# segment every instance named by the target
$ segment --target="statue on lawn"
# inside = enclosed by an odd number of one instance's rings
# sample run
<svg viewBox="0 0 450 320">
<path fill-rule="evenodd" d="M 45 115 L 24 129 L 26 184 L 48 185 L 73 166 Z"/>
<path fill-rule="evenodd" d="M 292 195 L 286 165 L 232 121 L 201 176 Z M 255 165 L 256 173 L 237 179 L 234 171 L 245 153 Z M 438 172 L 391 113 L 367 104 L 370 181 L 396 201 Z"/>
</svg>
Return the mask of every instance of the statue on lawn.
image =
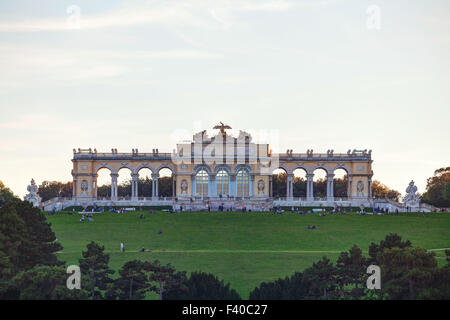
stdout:
<svg viewBox="0 0 450 320">
<path fill-rule="evenodd" d="M 41 202 L 41 197 L 37 194 L 38 190 L 38 187 L 35 182 L 34 179 L 32 179 L 30 185 L 28 185 L 27 190 L 29 192 L 26 196 L 25 194 L 24 200 L 32 203 L 34 207 L 39 207 L 39 206 Z"/>
<path fill-rule="evenodd" d="M 419 196 L 416 193 L 418 189 L 417 186 L 414 185 L 414 181 L 410 181 L 409 185 L 406 190 L 406 195 L 403 199 L 403 201 L 407 206 L 412 207 L 416 206 L 419 204 L 420 200 Z"/>
</svg>

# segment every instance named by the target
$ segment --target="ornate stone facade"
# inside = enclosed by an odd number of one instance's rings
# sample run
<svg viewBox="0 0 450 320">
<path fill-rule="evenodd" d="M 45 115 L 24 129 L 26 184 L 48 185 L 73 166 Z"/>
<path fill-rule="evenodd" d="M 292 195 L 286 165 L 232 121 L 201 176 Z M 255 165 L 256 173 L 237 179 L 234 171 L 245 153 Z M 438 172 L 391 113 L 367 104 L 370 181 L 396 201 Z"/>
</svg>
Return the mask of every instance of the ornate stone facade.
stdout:
<svg viewBox="0 0 450 320">
<path fill-rule="evenodd" d="M 145 167 L 152 171 L 153 187 L 152 200 L 158 199 L 158 181 L 160 169 L 169 168 L 173 175 L 173 198 L 181 199 L 231 199 L 268 200 L 272 199 L 272 174 L 275 169 L 283 169 L 287 175 L 287 181 L 285 201 L 293 201 L 293 178 L 294 170 L 299 169 L 306 171 L 307 185 L 307 193 L 304 201 L 314 202 L 313 178 L 316 169 L 324 169 L 327 174 L 327 201 L 334 201 L 333 186 L 334 170 L 343 169 L 347 172 L 348 180 L 347 194 L 349 199 L 367 201 L 371 199 L 372 164 L 371 151 L 363 150 L 349 150 L 345 153 L 335 153 L 333 149 L 323 153 L 316 153 L 310 149 L 305 153 L 295 153 L 291 150 L 278 154 L 272 153 L 268 144 L 255 143 L 247 132 L 241 131 L 237 137 L 229 136 L 225 130 L 230 127 L 223 124 L 218 127 L 219 133 L 211 137 L 207 135 L 206 130 L 195 134 L 191 142 L 178 144 L 172 153 L 160 153 L 158 149 L 153 149 L 151 153 L 142 153 L 135 149 L 130 153 L 119 153 L 116 148 L 107 153 L 99 152 L 95 149 L 74 149 L 73 158 L 73 197 L 87 204 L 97 200 L 97 172 L 104 167 L 110 171 L 111 179 L 111 201 L 117 201 L 117 177 L 120 169 L 127 168 L 131 171 L 132 183 L 132 192 L 129 203 L 139 201 L 138 192 L 139 171 Z"/>
</svg>

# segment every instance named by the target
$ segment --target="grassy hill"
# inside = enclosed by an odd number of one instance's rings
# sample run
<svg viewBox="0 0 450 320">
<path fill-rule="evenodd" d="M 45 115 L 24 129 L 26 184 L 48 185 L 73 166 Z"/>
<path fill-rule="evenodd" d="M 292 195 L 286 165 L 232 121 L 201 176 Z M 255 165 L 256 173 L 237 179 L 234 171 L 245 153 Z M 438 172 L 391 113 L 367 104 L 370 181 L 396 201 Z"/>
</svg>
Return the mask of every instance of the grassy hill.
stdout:
<svg viewBox="0 0 450 320">
<path fill-rule="evenodd" d="M 194 271 L 199 270 L 213 273 L 231 284 L 243 298 L 247 298 L 250 291 L 261 282 L 272 280 L 303 270 L 325 255 L 334 261 L 341 251 L 346 251 L 356 244 L 366 253 L 371 242 L 379 242 L 389 233 L 396 233 L 411 241 L 413 245 L 431 249 L 450 248 L 450 213 L 430 213 L 424 218 L 418 213 L 401 214 L 397 216 L 330 215 L 323 217 L 311 214 L 303 215 L 287 213 L 280 215 L 269 213 L 232 213 L 216 212 L 174 213 L 151 213 L 144 211 L 145 219 L 139 219 L 140 212 L 121 214 L 107 212 L 95 214 L 93 222 L 79 222 L 79 214 L 68 215 L 66 211 L 47 217 L 59 241 L 64 248 L 59 254 L 60 259 L 70 264 L 77 264 L 83 250 L 90 241 L 95 241 L 104 246 L 111 259 L 110 264 L 113 269 L 117 270 L 126 262 L 133 259 L 150 260 L 158 259 L 163 263 L 171 263 L 179 270 Z M 436 250 L 440 264 L 445 262 L 443 250 Z M 126 252 L 122 254 L 119 249 L 120 243 L 124 241 Z M 315 225 L 317 230 L 308 230 L 306 225 Z M 148 248 L 152 252 L 138 252 L 142 247 Z"/>
</svg>

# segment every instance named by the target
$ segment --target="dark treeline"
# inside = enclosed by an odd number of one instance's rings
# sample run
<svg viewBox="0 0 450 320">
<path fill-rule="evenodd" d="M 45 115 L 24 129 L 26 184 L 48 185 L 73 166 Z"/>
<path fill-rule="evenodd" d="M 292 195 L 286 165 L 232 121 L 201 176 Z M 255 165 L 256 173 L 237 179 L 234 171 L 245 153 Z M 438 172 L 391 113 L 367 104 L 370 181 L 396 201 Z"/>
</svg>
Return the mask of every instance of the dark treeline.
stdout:
<svg viewBox="0 0 450 320">
<path fill-rule="evenodd" d="M 394 300 L 415 299 L 450 300 L 450 250 L 446 250 L 447 263 L 443 268 L 438 268 L 435 254 L 419 247 L 413 247 L 409 241 L 402 241 L 401 237 L 395 234 L 390 234 L 378 244 L 372 243 L 369 248 L 369 257 L 364 257 L 361 249 L 355 245 L 347 253 L 342 251 L 334 265 L 326 256 L 302 272 L 296 272 L 291 276 L 271 282 L 263 282 L 250 293 L 250 300 L 272 300 L 331 299 L 335 300 L 348 299 L 371 299 Z M 376 265 L 380 267 L 381 273 L 381 289 L 372 290 L 367 288 L 366 283 L 369 276 L 366 272 L 369 265 Z"/>
</svg>

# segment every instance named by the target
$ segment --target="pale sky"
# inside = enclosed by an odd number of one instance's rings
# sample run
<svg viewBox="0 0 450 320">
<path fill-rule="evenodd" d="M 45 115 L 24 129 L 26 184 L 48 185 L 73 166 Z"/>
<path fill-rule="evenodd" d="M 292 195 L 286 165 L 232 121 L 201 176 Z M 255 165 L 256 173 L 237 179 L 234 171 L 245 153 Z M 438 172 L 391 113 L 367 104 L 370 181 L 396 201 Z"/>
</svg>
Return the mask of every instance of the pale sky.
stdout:
<svg viewBox="0 0 450 320">
<path fill-rule="evenodd" d="M 323 153 L 330 149 L 344 153 L 349 149 L 372 149 L 374 178 L 403 193 L 409 181 L 414 178 L 421 193 L 435 169 L 450 165 L 450 82 L 450 2 L 434 0 L 377 1 L 309 0 L 113 1 L 13 0 L 0 2 L 0 179 L 18 195 L 24 196 L 30 179 L 70 181 L 72 148 L 93 148 L 108 152 L 113 147 L 124 153 L 136 147 L 142 152 L 157 148 L 170 153 L 181 136 L 188 140 L 194 132 L 209 129 L 221 120 L 236 129 L 265 133 L 277 132 L 274 151 L 306 152 L 307 148 Z"/>
</svg>

